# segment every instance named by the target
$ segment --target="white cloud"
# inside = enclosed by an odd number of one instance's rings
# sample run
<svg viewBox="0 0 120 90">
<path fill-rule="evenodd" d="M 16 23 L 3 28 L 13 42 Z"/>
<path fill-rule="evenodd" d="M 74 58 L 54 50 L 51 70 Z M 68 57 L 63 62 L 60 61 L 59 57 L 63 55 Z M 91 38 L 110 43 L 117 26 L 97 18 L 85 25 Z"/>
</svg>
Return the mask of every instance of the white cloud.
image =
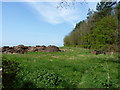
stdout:
<svg viewBox="0 0 120 90">
<path fill-rule="evenodd" d="M 36 2 L 28 2 L 31 7 L 38 13 L 40 17 L 42 16 L 44 21 L 45 21 L 52 24 L 58 24 L 66 22 L 69 23 L 74 24 L 75 21 L 79 19 L 77 18 L 81 18 L 80 17 L 78 14 L 78 13 L 77 9 L 69 9 L 71 8 L 66 9 L 64 8 L 60 10 L 61 9 L 57 9 L 57 7 L 58 3 L 56 2 L 57 3 L 53 2 L 38 2 L 40 3 Z"/>
</svg>

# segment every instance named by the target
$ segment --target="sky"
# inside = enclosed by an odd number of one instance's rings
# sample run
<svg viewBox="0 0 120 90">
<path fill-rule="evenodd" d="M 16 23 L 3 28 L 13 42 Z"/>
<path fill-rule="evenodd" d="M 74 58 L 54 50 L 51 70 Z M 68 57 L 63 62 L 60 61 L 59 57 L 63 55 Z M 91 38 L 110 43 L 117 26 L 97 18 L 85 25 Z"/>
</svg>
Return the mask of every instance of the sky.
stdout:
<svg viewBox="0 0 120 90">
<path fill-rule="evenodd" d="M 38 45 L 46 45 L 46 46 L 50 45 L 63 46 L 63 41 L 64 37 L 70 33 L 74 28 L 76 24 L 77 23 L 81 21 L 86 19 L 88 10 L 90 8 L 94 10 L 97 3 L 98 2 L 89 2 L 85 3 L 84 1 L 83 3 L 77 2 L 73 7 L 70 3 L 71 7 L 66 9 L 64 8 L 61 9 L 60 7 L 58 10 L 57 6 L 59 5 L 59 2 L 2 2 L 2 42 L 1 46 L 13 46 L 18 45 L 20 44 L 33 46 Z"/>
</svg>

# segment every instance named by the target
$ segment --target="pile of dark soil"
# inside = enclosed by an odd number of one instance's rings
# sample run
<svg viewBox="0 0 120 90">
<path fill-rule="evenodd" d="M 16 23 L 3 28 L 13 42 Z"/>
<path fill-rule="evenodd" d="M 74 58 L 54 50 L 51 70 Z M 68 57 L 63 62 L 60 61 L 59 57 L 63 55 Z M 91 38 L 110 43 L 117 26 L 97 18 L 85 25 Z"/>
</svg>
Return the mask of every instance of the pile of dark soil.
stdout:
<svg viewBox="0 0 120 90">
<path fill-rule="evenodd" d="M 43 45 L 44 46 L 38 46 L 40 45 L 34 46 L 36 47 L 30 46 L 29 46 L 20 45 L 11 47 L 7 46 L 3 46 L 1 49 L 2 53 L 13 54 L 17 53 L 22 54 L 26 53 L 27 52 L 57 52 L 61 51 L 57 46 L 53 46 L 51 45 L 47 47 Z"/>
</svg>

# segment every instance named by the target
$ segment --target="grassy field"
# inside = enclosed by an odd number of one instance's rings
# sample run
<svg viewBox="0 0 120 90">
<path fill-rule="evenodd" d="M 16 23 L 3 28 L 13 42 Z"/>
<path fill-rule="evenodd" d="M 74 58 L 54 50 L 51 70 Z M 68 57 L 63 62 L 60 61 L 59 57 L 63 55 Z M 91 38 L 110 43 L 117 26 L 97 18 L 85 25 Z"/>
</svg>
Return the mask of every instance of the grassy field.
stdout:
<svg viewBox="0 0 120 90">
<path fill-rule="evenodd" d="M 90 50 L 72 47 L 62 47 L 60 49 L 64 51 L 60 52 L 29 52 L 25 54 L 3 54 L 4 57 L 10 60 L 14 60 L 20 63 L 20 71 L 18 72 L 17 73 L 16 77 L 13 82 L 12 82 L 10 87 L 19 88 L 118 88 L 118 65 L 119 63 L 117 59 L 117 54 L 111 55 L 95 55 L 90 53 L 89 54 Z"/>
</svg>

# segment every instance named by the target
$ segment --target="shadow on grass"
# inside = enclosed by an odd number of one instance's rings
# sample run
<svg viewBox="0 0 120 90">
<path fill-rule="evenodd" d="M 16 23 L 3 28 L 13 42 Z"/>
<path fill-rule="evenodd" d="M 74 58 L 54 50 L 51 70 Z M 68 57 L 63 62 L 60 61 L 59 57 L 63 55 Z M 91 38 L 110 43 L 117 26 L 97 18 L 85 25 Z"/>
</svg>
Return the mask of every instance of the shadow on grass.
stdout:
<svg viewBox="0 0 120 90">
<path fill-rule="evenodd" d="M 21 88 L 37 88 L 37 86 L 31 81 L 24 81 Z"/>
</svg>

